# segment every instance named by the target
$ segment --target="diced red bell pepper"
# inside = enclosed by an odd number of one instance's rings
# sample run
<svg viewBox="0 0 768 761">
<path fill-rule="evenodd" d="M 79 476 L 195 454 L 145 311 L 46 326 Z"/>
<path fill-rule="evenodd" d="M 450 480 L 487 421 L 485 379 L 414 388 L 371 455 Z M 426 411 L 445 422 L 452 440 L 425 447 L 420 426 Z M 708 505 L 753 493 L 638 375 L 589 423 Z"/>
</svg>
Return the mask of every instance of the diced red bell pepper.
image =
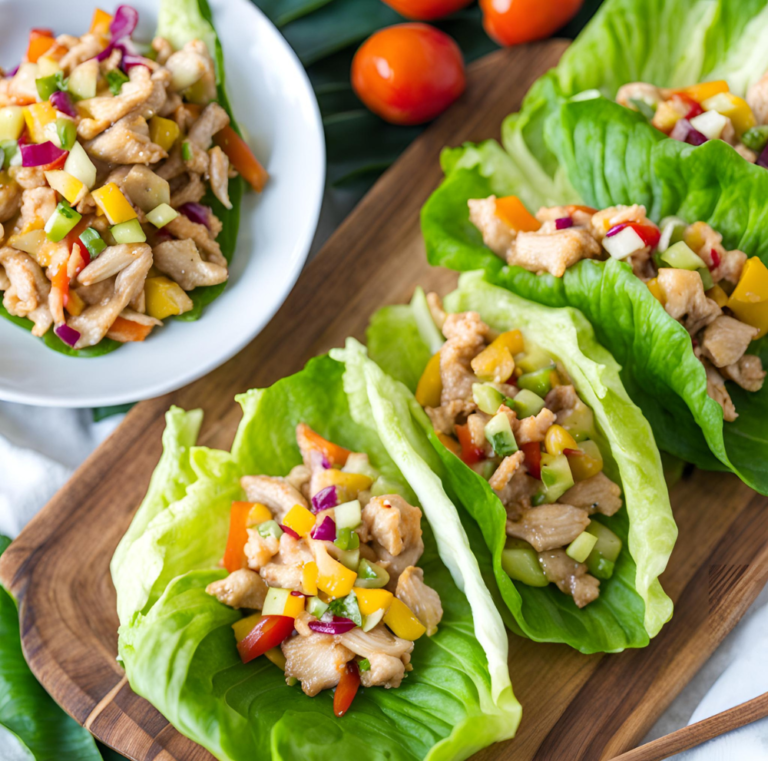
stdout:
<svg viewBox="0 0 768 761">
<path fill-rule="evenodd" d="M 40 168 L 44 171 L 51 171 L 58 170 L 63 168 L 66 162 L 69 152 L 65 152 L 55 160 L 47 165 L 44 165 Z"/>
<path fill-rule="evenodd" d="M 679 102 L 682 107 L 679 111 L 684 111 L 684 118 L 689 119 L 689 120 L 705 112 L 700 103 L 698 102 L 686 93 L 677 91 L 679 92 L 674 93 L 671 100 Z"/>
<path fill-rule="evenodd" d="M 359 669 L 355 661 L 351 661 L 346 664 L 342 674 L 341 678 L 334 694 L 334 714 L 340 718 L 348 711 L 356 695 L 361 682 L 359 673 Z"/>
<path fill-rule="evenodd" d="M 247 525 L 248 516 L 254 503 L 237 501 L 232 503 L 230 515 L 230 523 L 227 543 L 223 559 L 223 566 L 231 573 L 246 567 L 247 561 L 244 550 L 246 544 L 248 540 Z"/>
<path fill-rule="evenodd" d="M 524 454 L 524 462 L 527 468 L 529 475 L 534 478 L 540 480 L 541 478 L 541 450 L 539 442 L 530 442 L 519 445 Z"/>
<path fill-rule="evenodd" d="M 654 248 L 658 245 L 661 235 L 659 228 L 652 224 L 626 223 L 622 223 L 615 226 L 608 231 L 607 237 L 611 237 L 627 227 L 632 228 L 639 236 L 645 245 Z"/>
<path fill-rule="evenodd" d="M 268 178 L 268 173 L 256 158 L 248 146 L 232 127 L 226 126 L 214 136 L 214 141 L 228 157 L 233 166 L 248 183 L 258 192 L 262 191 Z"/>
<path fill-rule="evenodd" d="M 272 615 L 262 617 L 250 632 L 241 640 L 237 644 L 237 648 L 243 663 L 247 663 L 262 655 L 273 648 L 278 646 L 291 635 L 294 629 L 294 619 L 288 616 Z"/>
<path fill-rule="evenodd" d="M 46 29 L 32 29 L 30 32 L 26 60 L 31 63 L 36 63 L 40 57 L 44 54 L 54 45 L 55 41 L 52 30 Z"/>
<path fill-rule="evenodd" d="M 460 459 L 467 465 L 471 465 L 481 461 L 485 458 L 484 450 L 474 445 L 467 424 L 463 425 L 456 425 L 455 428 L 461 447 Z"/>
<path fill-rule="evenodd" d="M 721 258 L 719 254 L 715 248 L 712 248 L 711 251 L 712 265 L 710 269 L 718 268 L 721 262 Z"/>
</svg>

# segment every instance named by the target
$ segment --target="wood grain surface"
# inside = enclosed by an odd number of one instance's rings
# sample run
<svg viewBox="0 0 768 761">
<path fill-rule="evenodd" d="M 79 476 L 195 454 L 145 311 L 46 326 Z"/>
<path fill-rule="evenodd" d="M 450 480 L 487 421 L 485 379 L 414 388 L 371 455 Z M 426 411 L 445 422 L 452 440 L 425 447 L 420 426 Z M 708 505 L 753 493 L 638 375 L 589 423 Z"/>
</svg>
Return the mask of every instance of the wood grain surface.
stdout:
<svg viewBox="0 0 768 761">
<path fill-rule="evenodd" d="M 498 136 L 502 118 L 516 109 L 534 78 L 557 62 L 567 43 L 553 41 L 492 54 L 471 66 L 465 95 L 407 150 L 361 202 L 303 274 L 283 308 L 254 342 L 220 369 L 180 391 L 137 405 L 116 432 L 97 450 L 0 559 L 0 578 L 18 600 L 23 647 L 32 669 L 56 700 L 100 739 L 135 761 L 196 761 L 212 757 L 176 732 L 154 708 L 131 691 L 116 660 L 117 631 L 114 590 L 108 572 L 109 560 L 142 497 L 160 453 L 165 410 L 172 404 L 207 411 L 200 443 L 229 449 L 240 415 L 233 395 L 252 387 L 262 387 L 300 369 L 310 357 L 340 344 L 348 334 L 362 338 L 370 315 L 379 305 L 407 301 L 417 283 L 445 293 L 456 283 L 456 274 L 427 267 L 418 222 L 419 209 L 441 177 L 438 158 L 442 146 Z M 768 503 L 730 475 L 697 473 L 674 488 L 672 498 L 681 538 L 662 582 L 677 604 L 674 619 L 647 649 L 608 656 L 583 656 L 565 646 L 535 643 L 511 636 L 509 662 L 514 688 L 524 707 L 522 725 L 514 741 L 485 749 L 476 758 L 524 761 L 594 761 L 608 759 L 634 747 L 742 615 L 768 579 Z"/>
</svg>

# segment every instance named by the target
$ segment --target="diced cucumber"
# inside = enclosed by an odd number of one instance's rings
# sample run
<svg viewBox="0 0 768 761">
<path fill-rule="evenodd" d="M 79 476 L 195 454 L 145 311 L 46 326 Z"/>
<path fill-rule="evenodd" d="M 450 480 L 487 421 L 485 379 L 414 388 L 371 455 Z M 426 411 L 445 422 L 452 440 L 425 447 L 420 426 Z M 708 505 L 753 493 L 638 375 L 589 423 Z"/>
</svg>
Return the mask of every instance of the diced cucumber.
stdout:
<svg viewBox="0 0 768 761">
<path fill-rule="evenodd" d="M 615 563 L 608 560 L 598 553 L 593 552 L 589 556 L 586 562 L 589 574 L 601 580 L 606 580 L 612 577 L 615 569 Z"/>
<path fill-rule="evenodd" d="M 358 474 L 368 476 L 372 481 L 376 481 L 380 475 L 378 471 L 370 464 L 368 456 L 363 453 L 350 453 L 345 464 L 341 472 Z"/>
<path fill-rule="evenodd" d="M 697 270 L 702 280 L 703 287 L 705 291 L 709 290 L 714 286 L 714 282 L 710 270 L 706 267 Z"/>
<path fill-rule="evenodd" d="M 526 344 L 526 349 L 524 353 L 515 356 L 515 364 L 525 373 L 531 373 L 546 367 L 554 367 L 554 363 L 552 357 L 536 345 L 530 345 Z"/>
<path fill-rule="evenodd" d="M 445 342 L 445 339 L 435 323 L 433 318 L 424 292 L 421 287 L 417 287 L 410 302 L 410 306 L 420 335 L 425 344 L 429 347 L 430 353 L 433 355 L 439 351 Z"/>
<path fill-rule="evenodd" d="M 257 528 L 259 535 L 263 538 L 276 537 L 278 540 L 282 535 L 284 533 L 277 522 L 273 520 L 271 520 L 260 524 Z"/>
<path fill-rule="evenodd" d="M 362 628 L 365 633 L 373 629 L 383 618 L 386 613 L 386 610 L 382 608 L 367 616 L 363 616 Z M 370 669 L 370 662 L 367 667 Z"/>
<path fill-rule="evenodd" d="M 349 549 L 339 553 L 338 562 L 351 570 L 355 571 L 358 568 L 360 560 L 360 554 L 359 549 Z M 357 537 L 356 532 L 353 536 Z M 358 538 L 358 547 L 359 545 L 359 536 Z"/>
<path fill-rule="evenodd" d="M 138 220 L 135 218 L 111 227 L 110 231 L 115 240 L 118 244 L 129 244 L 146 242 L 146 236 Z"/>
<path fill-rule="evenodd" d="M 683 240 L 671 246 L 661 255 L 661 259 L 674 268 L 689 270 L 697 270 L 701 268 L 706 268 L 705 262 L 694 252 L 690 248 Z"/>
<path fill-rule="evenodd" d="M 592 518 L 586 529 L 587 532 L 597 537 L 598 541 L 594 549 L 607 559 L 614 562 L 618 559 L 622 548 L 622 540 L 612 531 L 608 527 Z"/>
<path fill-rule="evenodd" d="M 537 554 L 531 546 L 524 542 L 516 542 L 502 551 L 502 568 L 512 579 L 533 587 L 546 587 L 549 583 L 540 565 Z"/>
<path fill-rule="evenodd" d="M 182 144 L 182 159 L 185 161 L 191 161 L 193 156 L 191 144 L 188 140 L 184 140 Z"/>
<path fill-rule="evenodd" d="M 603 239 L 602 244 L 611 257 L 618 260 L 622 260 L 645 248 L 645 242 L 633 227 L 628 226 L 622 229 L 617 233 L 609 237 L 607 236 Z"/>
<path fill-rule="evenodd" d="M 0 109 L 0 140 L 18 140 L 24 128 L 25 123 L 23 107 L 19 106 L 7 106 Z"/>
<path fill-rule="evenodd" d="M 547 503 L 553 503 L 569 489 L 575 485 L 566 454 L 552 455 L 544 452 L 541 456 L 541 480 L 544 488 L 543 493 Z"/>
<path fill-rule="evenodd" d="M 363 588 L 383 588 L 389 583 L 390 577 L 387 571 L 382 567 L 365 559 L 361 559 L 356 570 L 357 570 L 358 577 L 356 581 L 356 585 Z"/>
<path fill-rule="evenodd" d="M 742 143 L 748 148 L 756 153 L 760 154 L 768 144 L 768 125 L 760 125 L 747 130 L 741 137 Z"/>
<path fill-rule="evenodd" d="M 64 171 L 77 178 L 90 189 L 94 188 L 97 173 L 96 168 L 79 142 L 75 142 L 70 150 L 64 165 Z"/>
<path fill-rule="evenodd" d="M 358 527 L 362 523 L 361 514 L 361 505 L 358 499 L 341 504 L 334 509 L 334 513 L 337 529 L 353 529 Z"/>
<path fill-rule="evenodd" d="M 579 400 L 579 403 L 573 408 L 567 411 L 558 412 L 558 423 L 563 426 L 574 439 L 579 442 L 589 439 L 594 438 L 596 434 L 594 419 L 594 414 L 591 408 Z"/>
<path fill-rule="evenodd" d="M 584 563 L 597 543 L 598 540 L 596 536 L 585 531 L 570 543 L 566 550 L 566 554 L 578 563 Z"/>
<path fill-rule="evenodd" d="M 99 71 L 99 63 L 94 59 L 90 59 L 74 68 L 68 80 L 67 88 L 71 96 L 76 100 L 83 100 L 95 97 L 97 90 Z"/>
<path fill-rule="evenodd" d="M 53 242 L 59 242 L 78 224 L 82 217 L 67 203 L 61 200 L 56 207 L 53 214 L 49 217 L 44 228 L 49 240 Z"/>
<path fill-rule="evenodd" d="M 108 84 L 110 90 L 113 96 L 119 96 L 123 85 L 129 81 L 129 77 L 118 69 L 112 69 L 106 73 L 105 78 Z"/>
<path fill-rule="evenodd" d="M 518 447 L 512 431 L 508 415 L 502 412 L 495 415 L 486 425 L 484 430 L 486 438 L 493 448 L 496 455 L 500 457 L 505 457 L 512 454 L 518 450 Z"/>
<path fill-rule="evenodd" d="M 89 227 L 81 233 L 80 240 L 86 248 L 92 260 L 96 258 L 104 251 L 107 246 L 97 231 L 93 228 Z"/>
<path fill-rule="evenodd" d="M 520 419 L 531 416 L 537 415 L 545 406 L 545 400 L 529 389 L 521 389 L 514 398 L 513 403 L 513 408 Z"/>
<path fill-rule="evenodd" d="M 309 613 L 319 619 L 320 619 L 327 610 L 329 606 L 318 597 L 312 596 L 307 599 L 306 608 Z"/>
<path fill-rule="evenodd" d="M 147 220 L 157 228 L 162 228 L 177 217 L 179 216 L 179 213 L 167 204 L 163 203 L 158 206 L 154 209 L 146 214 Z"/>
<path fill-rule="evenodd" d="M 352 528 L 337 528 L 337 535 L 334 544 L 342 550 L 347 551 L 358 549 L 360 545 L 359 536 Z"/>
<path fill-rule="evenodd" d="M 60 146 L 63 150 L 70 151 L 77 139 L 77 130 L 75 122 L 71 118 L 65 117 L 59 117 L 56 121 L 56 129 Z"/>
<path fill-rule="evenodd" d="M 269 587 L 262 609 L 262 616 L 275 615 L 283 615 L 286 607 L 287 601 L 291 594 L 291 590 L 274 587 Z"/>
<path fill-rule="evenodd" d="M 495 415 L 501 405 L 505 401 L 505 397 L 492 385 L 487 383 L 474 383 L 472 387 L 473 398 L 479 409 L 483 412 L 487 414 Z"/>
<path fill-rule="evenodd" d="M 555 368 L 553 364 L 548 367 L 545 367 L 533 372 L 524 374 L 518 378 L 517 382 L 518 388 L 529 390 L 543 398 L 551 389 L 551 373 Z"/>
<path fill-rule="evenodd" d="M 688 224 L 679 217 L 667 217 L 661 221 L 661 234 L 659 243 L 657 247 L 658 251 L 663 253 L 671 246 L 683 240 L 684 232 Z"/>
</svg>

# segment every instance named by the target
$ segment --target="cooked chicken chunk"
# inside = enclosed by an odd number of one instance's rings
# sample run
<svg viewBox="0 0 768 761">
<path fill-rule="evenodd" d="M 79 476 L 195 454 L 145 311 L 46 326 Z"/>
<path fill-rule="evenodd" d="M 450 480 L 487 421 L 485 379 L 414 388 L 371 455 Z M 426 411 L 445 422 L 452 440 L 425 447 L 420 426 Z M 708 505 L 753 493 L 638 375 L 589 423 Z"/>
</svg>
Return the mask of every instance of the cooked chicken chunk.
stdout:
<svg viewBox="0 0 768 761">
<path fill-rule="evenodd" d="M 734 364 L 739 361 L 746 351 L 749 345 L 759 333 L 758 329 L 741 322 L 731 316 L 721 315 L 706 327 L 701 337 L 701 346 L 702 354 L 710 360 L 714 366 L 719 368 Z"/>
<path fill-rule="evenodd" d="M 692 335 L 712 322 L 723 313 L 715 302 L 705 296 L 702 281 L 699 272 L 672 268 L 661 268 L 658 273 L 657 279 L 666 299 L 665 309 L 670 316 L 681 322 Z"/>
<path fill-rule="evenodd" d="M 246 569 L 241 569 L 235 571 L 225 578 L 210 584 L 206 587 L 206 592 L 210 595 L 214 596 L 222 603 L 233 608 L 262 609 L 266 596 L 268 587 L 257 573 Z"/>
<path fill-rule="evenodd" d="M 279 552 L 279 541 L 275 536 L 263 537 L 259 534 L 257 529 L 247 528 L 248 538 L 244 550 L 247 559 L 248 567 L 254 571 L 259 571 L 270 562 L 272 558 Z"/>
<path fill-rule="evenodd" d="M 211 187 L 214 194 L 226 209 L 232 209 L 232 204 L 229 198 L 228 188 L 229 178 L 229 159 L 219 146 L 215 146 L 208 151 L 209 159 L 209 172 Z"/>
<path fill-rule="evenodd" d="M 187 203 L 199 203 L 205 194 L 206 190 L 205 186 L 200 176 L 196 174 L 187 174 L 188 180 L 182 185 L 172 194 L 170 205 L 175 209 Z"/>
<path fill-rule="evenodd" d="M 537 415 L 524 418 L 520 420 L 516 420 L 513 427 L 515 438 L 519 444 L 544 441 L 547 432 L 556 419 L 555 415 L 551 410 L 544 408 Z"/>
<path fill-rule="evenodd" d="M 485 434 L 485 426 L 490 421 L 491 416 L 481 411 L 477 411 L 469 415 L 466 422 L 472 443 L 475 446 L 482 449 L 486 446 L 487 442 Z"/>
<path fill-rule="evenodd" d="M 85 150 L 92 156 L 102 161 L 114 164 L 153 164 L 167 157 L 167 153 L 159 146 L 153 143 L 149 136 L 149 130 L 145 119 L 139 115 L 129 115 L 118 121 L 111 127 L 94 139 L 84 144 Z"/>
<path fill-rule="evenodd" d="M 306 466 L 302 464 L 294 467 L 286 477 L 286 481 L 301 493 L 306 498 L 308 498 L 308 489 L 311 476 L 311 470 Z"/>
<path fill-rule="evenodd" d="M 585 510 L 590 514 L 597 512 L 607 516 L 615 514 L 622 507 L 621 492 L 620 487 L 601 472 L 591 477 L 578 482 L 561 496 L 558 502 L 574 506 Z"/>
<path fill-rule="evenodd" d="M 228 272 L 226 268 L 214 263 L 203 261 L 194 242 L 190 239 L 166 241 L 155 246 L 153 250 L 155 266 L 162 272 L 168 275 L 186 291 L 192 290 L 196 287 L 214 285 L 225 282 L 228 278 Z"/>
<path fill-rule="evenodd" d="M 172 75 L 171 85 L 175 91 L 183 91 L 190 87 L 194 88 L 194 102 L 207 103 L 216 97 L 216 82 L 214 65 L 205 43 L 201 40 L 191 40 L 185 44 L 182 49 L 173 53 L 167 58 L 165 65 Z"/>
<path fill-rule="evenodd" d="M 22 189 L 18 183 L 14 182 L 5 182 L 0 185 L 0 223 L 3 223 L 11 219 L 19 210 L 21 205 Z"/>
<path fill-rule="evenodd" d="M 420 509 L 407 503 L 400 495 L 386 495 L 372 498 L 362 512 L 364 535 L 370 536 L 393 556 L 397 556 L 407 548 L 420 544 L 423 552 L 421 521 L 422 514 Z"/>
<path fill-rule="evenodd" d="M 335 636 L 334 639 L 357 655 L 367 659 L 372 653 L 379 652 L 394 657 L 400 658 L 404 655 L 413 652 L 414 643 L 396 636 L 381 623 L 368 632 L 364 632 L 361 628 L 356 628 L 344 634 Z"/>
<path fill-rule="evenodd" d="M 655 85 L 641 82 L 634 82 L 626 84 L 619 88 L 616 97 L 616 101 L 621 105 L 632 109 L 637 110 L 636 106 L 631 101 L 638 100 L 654 106 L 663 100 L 661 92 Z"/>
<path fill-rule="evenodd" d="M 504 458 L 499 466 L 489 480 L 489 484 L 493 490 L 498 492 L 504 489 L 521 466 L 522 468 L 525 457 L 523 451 L 518 451 L 513 454 Z"/>
<path fill-rule="evenodd" d="M 572 560 L 561 548 L 539 553 L 539 561 L 548 580 L 556 584 L 563 593 L 571 595 L 579 608 L 583 608 L 599 596 L 599 580 L 588 574 L 586 565 Z"/>
<path fill-rule="evenodd" d="M 707 394 L 722 407 L 723 411 L 724 420 L 730 422 L 734 421 L 738 416 L 736 412 L 735 407 L 727 390 L 725 384 L 723 377 L 708 361 L 703 360 L 707 379 Z"/>
<path fill-rule="evenodd" d="M 408 606 L 426 628 L 428 636 L 432 636 L 436 631 L 443 614 L 440 598 L 437 592 L 424 583 L 424 573 L 422 569 L 410 565 L 401 574 L 398 581 L 395 596 Z"/>
<path fill-rule="evenodd" d="M 300 591 L 302 586 L 303 565 L 308 562 L 314 562 L 314 555 L 304 539 L 296 539 L 287 533 L 283 533 L 279 541 L 279 551 L 272 561 L 262 567 L 259 574 L 269 586 Z"/>
<path fill-rule="evenodd" d="M 522 267 L 532 272 L 541 273 L 546 272 L 556 277 L 562 277 L 566 269 L 582 259 L 599 256 L 601 250 L 599 245 L 588 231 L 575 227 L 566 229 L 549 233 L 519 233 L 507 253 L 507 264 Z"/>
<path fill-rule="evenodd" d="M 292 637 L 283 642 L 281 647 L 286 659 L 285 675 L 299 680 L 305 694 L 312 697 L 324 690 L 336 686 L 340 679 L 342 670 L 347 662 L 353 659 L 354 655 L 349 649 L 335 642 L 335 638 L 328 635 L 314 634 L 310 636 L 298 636 Z"/>
<path fill-rule="evenodd" d="M 370 670 L 360 672 L 361 684 L 365 687 L 384 687 L 385 689 L 396 688 L 400 686 L 405 673 L 405 664 L 402 659 L 374 651 L 368 658 L 370 665 Z"/>
<path fill-rule="evenodd" d="M 748 90 L 746 100 L 759 124 L 768 124 L 768 74 L 764 74 L 762 78 L 753 84 Z"/>
<path fill-rule="evenodd" d="M 228 115 L 224 109 L 216 103 L 210 103 L 203 111 L 200 116 L 194 123 L 189 131 L 188 140 L 195 145 L 205 151 L 211 147 L 214 135 L 229 124 L 230 120 Z"/>
<path fill-rule="evenodd" d="M 170 42 L 163 37 L 157 36 L 152 40 L 152 48 L 156 53 L 156 60 L 160 65 L 164 65 L 173 53 L 173 48 Z"/>
<path fill-rule="evenodd" d="M 0 265 L 4 268 L 6 277 L 10 285 L 4 290 L 3 305 L 11 315 L 30 318 L 34 323 L 33 335 L 42 336 L 50 327 L 53 321 L 47 302 L 50 291 L 50 284 L 39 265 L 27 254 L 8 247 L 0 248 Z"/>
<path fill-rule="evenodd" d="M 725 378 L 736 383 L 747 391 L 754 392 L 761 390 L 766 376 L 766 372 L 763 368 L 761 359 L 758 356 L 745 354 L 738 362 L 721 368 L 720 371 Z"/>
<path fill-rule="evenodd" d="M 541 482 L 528 475 L 525 468 L 518 468 L 504 489 L 495 491 L 507 511 L 509 520 L 518 520 L 523 513 L 531 507 L 531 498 L 540 490 Z"/>
<path fill-rule="evenodd" d="M 540 552 L 565 546 L 574 540 L 579 534 L 583 532 L 590 522 L 588 514 L 585 510 L 570 505 L 557 503 L 559 504 L 547 504 L 532 508 L 524 513 L 521 519 L 516 521 L 507 521 L 506 531 L 509 536 L 525 540 Z"/>
<path fill-rule="evenodd" d="M 59 61 L 59 65 L 65 75 L 71 73 L 74 68 L 99 54 L 104 49 L 105 45 L 101 37 L 94 34 L 87 33 L 78 39 L 77 41 Z"/>
<path fill-rule="evenodd" d="M 245 476 L 241 478 L 241 484 L 246 494 L 248 501 L 262 503 L 272 511 L 276 521 L 281 522 L 287 512 L 297 504 L 308 509 L 308 502 L 301 493 L 283 478 L 258 475 L 260 476 Z"/>
<path fill-rule="evenodd" d="M 191 239 L 200 251 L 206 255 L 208 261 L 222 267 L 227 267 L 227 262 L 221 251 L 219 244 L 211 236 L 211 232 L 203 225 L 194 222 L 181 213 L 180 215 L 167 224 L 165 228 L 170 234 L 179 239 Z"/>
<path fill-rule="evenodd" d="M 20 216 L 16 222 L 14 229 L 15 233 L 22 233 L 42 228 L 46 221 L 54 212 L 57 202 L 56 192 L 50 187 L 37 187 L 26 190 L 22 193 L 21 212 Z"/>
<path fill-rule="evenodd" d="M 43 188 L 50 190 L 47 186 L 44 169 L 41 167 L 11 167 L 9 173 L 12 179 L 24 190 Z"/>
<path fill-rule="evenodd" d="M 495 210 L 496 195 L 492 195 L 486 198 L 478 199 L 472 199 L 468 200 L 470 222 L 481 232 L 484 244 L 503 259 L 516 236 L 516 232 L 497 216 Z"/>
</svg>

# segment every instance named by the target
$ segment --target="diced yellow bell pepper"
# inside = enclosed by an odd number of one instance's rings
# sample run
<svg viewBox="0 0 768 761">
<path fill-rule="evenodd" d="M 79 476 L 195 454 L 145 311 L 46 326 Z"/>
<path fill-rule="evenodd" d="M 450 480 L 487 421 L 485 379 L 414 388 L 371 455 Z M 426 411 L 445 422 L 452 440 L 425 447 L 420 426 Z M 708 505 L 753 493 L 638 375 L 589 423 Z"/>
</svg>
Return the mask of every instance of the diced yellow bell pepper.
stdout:
<svg viewBox="0 0 768 761">
<path fill-rule="evenodd" d="M 726 306 L 729 298 L 725 291 L 720 286 L 716 284 L 711 289 L 706 292 L 706 296 L 714 301 L 721 309 Z"/>
<path fill-rule="evenodd" d="M 515 363 L 511 353 L 507 347 L 494 342 L 477 355 L 471 362 L 471 367 L 475 374 L 481 381 L 488 382 L 502 383 L 507 381 L 513 373 L 515 368 Z"/>
<path fill-rule="evenodd" d="M 256 613 L 239 620 L 232 625 L 236 640 L 240 642 L 247 636 L 260 620 L 262 617 L 261 613 Z"/>
<path fill-rule="evenodd" d="M 730 119 L 737 134 L 739 136 L 756 125 L 756 119 L 749 105 L 745 100 L 729 92 L 717 94 L 706 100 L 701 105 L 706 111 L 715 110 Z"/>
<path fill-rule="evenodd" d="M 683 235 L 683 239 L 685 243 L 694 253 L 698 253 L 705 244 L 709 233 L 708 227 L 705 223 L 698 221 L 685 228 Z"/>
<path fill-rule="evenodd" d="M 324 546 L 321 544 L 316 547 L 316 561 L 318 568 L 318 574 L 317 585 L 319 590 L 334 598 L 344 597 L 350 593 L 357 578 L 357 574 L 337 561 L 328 554 Z"/>
<path fill-rule="evenodd" d="M 666 302 L 666 298 L 662 288 L 659 283 L 657 278 L 653 278 L 647 282 L 647 286 L 654 297 L 664 306 Z"/>
<path fill-rule="evenodd" d="M 355 593 L 360 611 L 363 615 L 368 616 L 382 609 L 388 609 L 393 599 L 393 594 L 389 591 L 385 589 L 372 589 L 355 587 L 353 590 Z"/>
<path fill-rule="evenodd" d="M 80 201 L 87 191 L 85 185 L 78 179 L 62 170 L 55 170 L 45 172 L 46 179 L 51 188 L 52 188 L 66 199 L 71 205 L 75 205 Z"/>
<path fill-rule="evenodd" d="M 295 595 L 289 594 L 286 599 L 283 615 L 293 618 L 295 618 L 303 612 L 305 608 L 305 598 L 301 595 Z"/>
<path fill-rule="evenodd" d="M 582 454 L 572 454 L 566 455 L 573 479 L 577 482 L 585 480 L 601 472 L 603 468 L 603 458 L 598 446 L 593 440 L 587 440 L 580 443 L 578 447 Z"/>
<path fill-rule="evenodd" d="M 110 27 L 113 17 L 104 11 L 98 8 L 96 8 L 93 15 L 91 25 L 89 32 L 94 35 L 107 36 L 110 31 Z"/>
<path fill-rule="evenodd" d="M 306 508 L 299 504 L 295 504 L 285 516 L 283 520 L 283 524 L 297 533 L 301 537 L 307 536 L 314 526 L 316 518 L 314 514 Z"/>
<path fill-rule="evenodd" d="M 729 87 L 727 82 L 723 80 L 719 80 L 695 84 L 687 87 L 681 91 L 700 103 L 720 93 L 725 93 L 729 92 Z"/>
<path fill-rule="evenodd" d="M 178 284 L 164 276 L 146 278 L 145 289 L 147 313 L 156 319 L 162 320 L 170 316 L 184 313 L 193 308 L 193 302 Z"/>
<path fill-rule="evenodd" d="M 525 347 L 523 335 L 520 330 L 512 330 L 500 334 L 491 344 L 491 346 L 505 346 L 513 357 L 518 354 L 524 351 Z"/>
<path fill-rule="evenodd" d="M 768 269 L 759 258 L 753 257 L 746 262 L 739 282 L 727 302 L 727 306 L 739 320 L 760 330 L 757 338 L 764 336 L 768 331 Z"/>
<path fill-rule="evenodd" d="M 532 232 L 540 229 L 541 224 L 526 208 L 520 199 L 514 195 L 495 199 L 495 213 L 498 218 L 512 229 L 518 232 Z"/>
<path fill-rule="evenodd" d="M 44 55 L 39 58 L 37 62 L 38 70 L 38 77 L 41 78 L 57 74 L 63 72 L 57 61 L 47 55 Z"/>
<path fill-rule="evenodd" d="M 655 113 L 651 121 L 652 125 L 664 133 L 669 134 L 672 130 L 677 122 L 684 116 L 668 102 L 664 101 L 659 104 Z"/>
<path fill-rule="evenodd" d="M 442 386 L 442 381 L 440 371 L 440 353 L 436 352 L 430 359 L 418 383 L 415 396 L 420 405 L 424 407 L 439 407 L 441 402 Z"/>
<path fill-rule="evenodd" d="M 346 502 L 356 499 L 360 491 L 369 490 L 373 483 L 371 478 L 361 474 L 347 473 L 334 468 L 330 468 L 314 476 L 316 487 L 318 491 L 329 486 L 337 486 L 337 498 L 342 502 Z"/>
<path fill-rule="evenodd" d="M 37 259 L 38 254 L 48 239 L 42 226 L 37 228 L 11 236 L 8 241 L 8 245 L 16 249 L 29 254 Z"/>
<path fill-rule="evenodd" d="M 426 632 L 426 628 L 405 604 L 397 598 L 393 597 L 389 608 L 383 619 L 384 623 L 389 627 L 396 636 L 409 641 L 414 641 L 418 639 Z"/>
<path fill-rule="evenodd" d="M 43 102 L 24 107 L 24 117 L 30 139 L 33 143 L 42 143 L 48 141 L 49 137 L 45 131 L 45 126 L 56 120 L 57 116 L 56 110 L 48 100 Z"/>
<path fill-rule="evenodd" d="M 178 125 L 175 121 L 157 116 L 153 116 L 149 123 L 150 137 L 152 142 L 158 145 L 168 153 L 180 135 L 180 129 Z"/>
<path fill-rule="evenodd" d="M 116 225 L 128 221 L 137 217 L 137 213 L 125 196 L 114 182 L 110 182 L 98 189 L 93 191 L 92 196 L 97 205 L 106 215 L 111 225 Z"/>
<path fill-rule="evenodd" d="M 0 109 L 0 140 L 17 140 L 20 136 L 25 124 L 25 118 L 24 109 L 19 106 L 8 106 Z"/>
<path fill-rule="evenodd" d="M 304 564 L 302 571 L 302 589 L 305 594 L 310 595 L 317 595 L 318 589 L 317 585 L 318 573 L 319 573 L 317 564 L 315 562 L 311 561 Z"/>
<path fill-rule="evenodd" d="M 257 526 L 268 521 L 272 520 L 273 517 L 271 511 L 264 505 L 260 503 L 254 503 L 248 514 L 247 523 L 248 527 Z"/>
<path fill-rule="evenodd" d="M 73 316 L 79 316 L 85 308 L 85 303 L 75 290 L 70 290 L 67 302 L 66 309 L 69 314 Z"/>
<path fill-rule="evenodd" d="M 576 450 L 579 448 L 574 438 L 561 425 L 553 424 L 547 431 L 545 437 L 545 447 L 547 452 L 551 455 L 561 455 L 565 449 L 571 449 Z"/>
<path fill-rule="evenodd" d="M 266 658 L 283 671 L 285 671 L 286 663 L 286 659 L 280 647 L 275 647 L 263 653 Z"/>
</svg>

